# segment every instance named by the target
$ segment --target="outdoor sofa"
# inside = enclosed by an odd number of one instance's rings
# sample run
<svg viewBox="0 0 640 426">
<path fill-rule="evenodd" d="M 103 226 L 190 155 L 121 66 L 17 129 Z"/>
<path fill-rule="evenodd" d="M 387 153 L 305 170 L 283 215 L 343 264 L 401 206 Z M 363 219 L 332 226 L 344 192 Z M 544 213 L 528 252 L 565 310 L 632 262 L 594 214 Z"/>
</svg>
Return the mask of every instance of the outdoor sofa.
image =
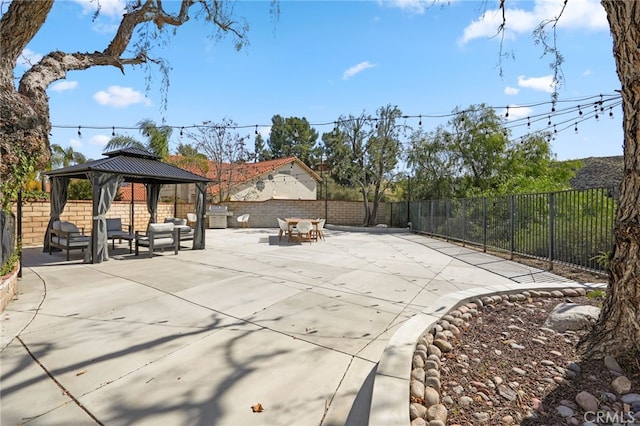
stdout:
<svg viewBox="0 0 640 426">
<path fill-rule="evenodd" d="M 179 229 L 180 242 L 185 241 L 192 241 L 194 237 L 194 233 L 195 233 L 193 228 L 187 224 L 187 219 L 177 218 L 172 217 L 168 217 L 164 219 L 164 223 L 173 223 L 175 227 Z"/>
<path fill-rule="evenodd" d="M 69 261 L 69 250 L 80 249 L 83 251 L 89 246 L 90 240 L 90 236 L 84 234 L 84 228 L 79 228 L 72 222 L 58 220 L 53 222 L 51 227 L 49 230 L 49 254 L 52 254 L 52 248 L 57 248 L 66 251 L 66 260 Z"/>
</svg>

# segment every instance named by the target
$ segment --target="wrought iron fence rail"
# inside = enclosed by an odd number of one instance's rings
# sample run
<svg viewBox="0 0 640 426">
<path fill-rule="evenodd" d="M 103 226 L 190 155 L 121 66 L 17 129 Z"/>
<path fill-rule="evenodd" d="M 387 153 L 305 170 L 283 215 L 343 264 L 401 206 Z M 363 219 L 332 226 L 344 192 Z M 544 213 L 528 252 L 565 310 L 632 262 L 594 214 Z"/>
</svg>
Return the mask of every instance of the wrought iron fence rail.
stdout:
<svg viewBox="0 0 640 426">
<path fill-rule="evenodd" d="M 611 248 L 616 206 L 613 188 L 595 188 L 584 190 L 576 190 L 547 193 L 464 199 L 427 200 L 391 203 L 391 226 L 398 227 L 410 226 L 414 231 L 459 242 L 506 253 L 548 261 L 550 270 L 556 263 L 601 273 L 606 268 L 602 261 Z"/>
</svg>

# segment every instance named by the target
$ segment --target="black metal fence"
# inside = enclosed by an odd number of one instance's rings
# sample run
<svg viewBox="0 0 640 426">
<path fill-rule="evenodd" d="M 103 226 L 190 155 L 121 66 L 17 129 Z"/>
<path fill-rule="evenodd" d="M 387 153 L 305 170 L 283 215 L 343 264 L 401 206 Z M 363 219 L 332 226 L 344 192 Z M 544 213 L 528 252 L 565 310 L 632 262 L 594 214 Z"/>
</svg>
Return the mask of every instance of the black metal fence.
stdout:
<svg viewBox="0 0 640 426">
<path fill-rule="evenodd" d="M 417 232 L 480 246 L 485 250 L 489 249 L 529 257 L 548 260 L 550 270 L 555 262 L 595 271 L 604 271 L 605 267 L 601 261 L 610 252 L 613 239 L 613 228 L 617 203 L 612 188 L 597 188 L 593 189 L 466 199 L 454 199 L 400 202 L 391 203 L 391 227 L 410 227 Z"/>
</svg>

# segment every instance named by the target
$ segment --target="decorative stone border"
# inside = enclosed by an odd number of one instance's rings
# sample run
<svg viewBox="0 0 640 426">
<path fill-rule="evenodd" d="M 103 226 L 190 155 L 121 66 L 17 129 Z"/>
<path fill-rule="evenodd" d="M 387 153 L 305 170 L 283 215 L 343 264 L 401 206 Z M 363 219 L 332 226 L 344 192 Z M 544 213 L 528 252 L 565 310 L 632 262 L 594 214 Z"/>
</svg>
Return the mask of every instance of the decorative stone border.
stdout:
<svg viewBox="0 0 640 426">
<path fill-rule="evenodd" d="M 508 294 L 480 297 L 463 305 L 443 316 L 432 329 L 420 337 L 413 355 L 410 386 L 410 405 L 409 409 L 411 425 L 446 426 L 447 410 L 440 400 L 440 365 L 442 353 L 449 352 L 453 349 L 450 341 L 460 334 L 460 329 L 468 326 L 471 319 L 478 315 L 478 309 L 488 305 L 495 305 L 507 302 L 523 302 L 540 297 L 551 298 L 574 297 L 586 295 L 586 290 L 582 288 L 567 288 L 562 290 L 542 291 L 531 290 L 516 294 Z"/>
<path fill-rule="evenodd" d="M 17 290 L 17 278 L 20 266 L 18 262 L 12 272 L 4 276 L 0 277 L 0 312 L 2 312 L 12 299 L 15 295 Z"/>
<path fill-rule="evenodd" d="M 443 351 L 451 350 L 451 345 L 448 340 L 456 336 L 456 332 L 478 314 L 478 308 L 488 304 L 496 304 L 505 301 L 523 301 L 529 298 L 546 297 L 558 297 L 584 295 L 588 290 L 606 288 L 606 284 L 584 284 L 563 282 L 540 284 L 528 287 L 519 284 L 477 288 L 449 294 L 441 297 L 427 310 L 415 315 L 403 324 L 391 338 L 380 359 L 374 380 L 369 417 L 369 425 L 387 425 L 409 426 L 414 418 L 424 424 L 431 426 L 446 426 L 447 409 L 440 402 L 440 357 Z M 423 394 L 422 398 L 416 397 Z"/>
</svg>

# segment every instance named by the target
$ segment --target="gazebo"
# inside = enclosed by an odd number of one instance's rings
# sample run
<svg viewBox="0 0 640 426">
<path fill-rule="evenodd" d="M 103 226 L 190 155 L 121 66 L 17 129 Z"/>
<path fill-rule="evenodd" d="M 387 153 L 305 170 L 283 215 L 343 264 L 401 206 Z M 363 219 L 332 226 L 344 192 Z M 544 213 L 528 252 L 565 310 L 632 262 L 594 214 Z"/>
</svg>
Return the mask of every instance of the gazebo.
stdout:
<svg viewBox="0 0 640 426">
<path fill-rule="evenodd" d="M 211 180 L 170 164 L 159 161 L 159 157 L 142 149 L 130 147 L 103 153 L 106 158 L 46 172 L 51 181 L 51 214 L 44 241 L 44 251 L 48 251 L 49 230 L 55 220 L 59 220 L 68 198 L 68 185 L 71 178 L 88 179 L 91 183 L 93 191 L 93 201 L 91 242 L 84 259 L 84 263 L 100 263 L 108 259 L 108 243 L 106 229 L 106 214 L 117 194 L 121 182 L 141 183 L 145 185 L 147 196 L 147 206 L 151 223 L 157 221 L 157 206 L 161 185 L 170 184 L 196 183 L 196 210 L 197 218 L 193 241 L 193 249 L 205 249 L 205 219 L 206 207 L 205 202 L 206 186 Z"/>
</svg>

